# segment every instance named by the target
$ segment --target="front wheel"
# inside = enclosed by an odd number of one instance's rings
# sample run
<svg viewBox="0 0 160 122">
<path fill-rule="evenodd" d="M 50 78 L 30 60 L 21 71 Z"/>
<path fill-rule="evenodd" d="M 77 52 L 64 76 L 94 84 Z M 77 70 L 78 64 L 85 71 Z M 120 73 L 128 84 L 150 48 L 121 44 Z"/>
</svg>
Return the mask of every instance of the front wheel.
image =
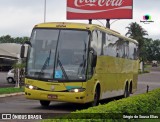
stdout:
<svg viewBox="0 0 160 122">
<path fill-rule="evenodd" d="M 99 103 L 99 93 L 97 88 L 96 88 L 94 96 L 94 99 L 92 103 L 91 102 L 91 106 L 97 106 Z"/>
<path fill-rule="evenodd" d="M 40 100 L 40 102 L 41 106 L 46 107 L 48 107 L 50 103 L 50 101 Z"/>
<path fill-rule="evenodd" d="M 14 83 L 14 79 L 10 77 L 8 78 L 7 79 L 8 83 Z"/>
</svg>

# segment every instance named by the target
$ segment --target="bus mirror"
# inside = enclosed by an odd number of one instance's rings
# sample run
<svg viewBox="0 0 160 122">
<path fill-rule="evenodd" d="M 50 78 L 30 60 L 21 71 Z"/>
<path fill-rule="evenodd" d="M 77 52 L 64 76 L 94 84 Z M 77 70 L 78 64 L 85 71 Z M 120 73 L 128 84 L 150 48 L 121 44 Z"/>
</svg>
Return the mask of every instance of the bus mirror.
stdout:
<svg viewBox="0 0 160 122">
<path fill-rule="evenodd" d="M 22 44 L 20 52 L 20 57 L 23 58 L 24 58 L 25 48 L 24 44 L 23 46 Z"/>
<path fill-rule="evenodd" d="M 25 41 L 24 45 L 25 44 L 26 44 L 30 46 L 31 48 L 32 46 L 32 45 L 30 41 Z"/>
<path fill-rule="evenodd" d="M 24 44 L 26 44 L 30 46 L 31 48 L 32 46 L 32 45 L 30 41 L 26 41 L 22 44 L 20 54 L 21 59 L 22 58 L 24 58 L 25 52 L 25 48 Z"/>
<path fill-rule="evenodd" d="M 97 60 L 97 56 L 96 51 L 92 48 L 90 48 L 91 61 L 92 62 L 91 66 L 94 67 L 96 66 Z"/>
<path fill-rule="evenodd" d="M 97 59 L 97 55 L 93 55 L 92 66 L 92 67 L 96 67 Z"/>
</svg>

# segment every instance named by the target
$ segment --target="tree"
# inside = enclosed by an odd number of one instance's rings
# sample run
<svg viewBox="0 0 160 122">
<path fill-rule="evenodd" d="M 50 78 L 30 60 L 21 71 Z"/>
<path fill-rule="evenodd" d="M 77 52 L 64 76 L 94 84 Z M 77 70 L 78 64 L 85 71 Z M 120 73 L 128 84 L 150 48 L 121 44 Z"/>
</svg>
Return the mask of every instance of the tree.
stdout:
<svg viewBox="0 0 160 122">
<path fill-rule="evenodd" d="M 27 37 L 18 37 L 14 38 L 9 35 L 5 35 L 7 36 L 1 36 L 0 39 L 0 43 L 15 43 L 22 44 L 26 41 L 30 39 Z"/>
<path fill-rule="evenodd" d="M 24 42 L 29 40 L 29 38 L 27 37 L 17 37 L 14 39 L 16 44 L 17 43 L 23 44 Z"/>
<path fill-rule="evenodd" d="M 160 61 L 160 40 L 154 40 L 150 38 L 151 39 L 147 39 L 147 37 L 144 42 L 143 49 L 144 54 L 145 56 L 145 60 L 150 61 L 155 60 Z"/>
<path fill-rule="evenodd" d="M 9 35 L 4 36 L 0 37 L 0 43 L 14 43 L 14 39 Z"/>
</svg>

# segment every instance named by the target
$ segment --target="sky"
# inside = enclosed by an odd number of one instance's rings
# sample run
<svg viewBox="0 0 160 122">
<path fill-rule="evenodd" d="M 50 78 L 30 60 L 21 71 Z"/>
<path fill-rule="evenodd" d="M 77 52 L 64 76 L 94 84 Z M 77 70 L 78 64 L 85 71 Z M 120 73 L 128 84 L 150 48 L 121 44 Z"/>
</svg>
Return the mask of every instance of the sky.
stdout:
<svg viewBox="0 0 160 122">
<path fill-rule="evenodd" d="M 32 29 L 36 24 L 45 22 L 44 21 L 44 2 L 45 0 L 0 0 L 0 36 L 9 35 L 13 37 L 17 37 L 30 36 Z M 111 20 L 111 29 L 112 29 L 119 32 L 124 36 L 127 31 L 126 27 L 132 22 L 136 22 L 140 25 L 147 31 L 149 35 L 145 37 L 148 37 L 146 38 L 160 39 L 160 0 L 133 0 L 133 19 L 129 19 Z M 46 13 L 46 22 L 77 22 L 88 23 L 88 20 L 67 20 L 66 17 L 66 1 L 68 0 L 46 0 L 47 1 L 46 8 L 47 8 Z M 143 16 L 147 14 L 149 14 L 154 22 L 147 24 L 140 22 L 140 20 L 143 20 Z M 106 20 L 93 20 L 93 23 L 96 24 L 102 25 L 102 26 L 106 24 Z"/>
</svg>

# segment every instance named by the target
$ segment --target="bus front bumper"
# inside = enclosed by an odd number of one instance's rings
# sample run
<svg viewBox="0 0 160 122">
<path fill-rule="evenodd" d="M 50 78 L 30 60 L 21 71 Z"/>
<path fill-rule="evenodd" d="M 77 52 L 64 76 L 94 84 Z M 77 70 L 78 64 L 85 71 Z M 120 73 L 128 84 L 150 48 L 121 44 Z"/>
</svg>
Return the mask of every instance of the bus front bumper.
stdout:
<svg viewBox="0 0 160 122">
<path fill-rule="evenodd" d="M 85 93 L 86 95 L 85 91 L 81 92 L 52 92 L 48 91 L 34 90 L 26 88 L 25 89 L 25 97 L 28 99 L 41 100 L 56 101 L 70 102 L 73 103 L 86 103 L 86 102 Z"/>
</svg>

